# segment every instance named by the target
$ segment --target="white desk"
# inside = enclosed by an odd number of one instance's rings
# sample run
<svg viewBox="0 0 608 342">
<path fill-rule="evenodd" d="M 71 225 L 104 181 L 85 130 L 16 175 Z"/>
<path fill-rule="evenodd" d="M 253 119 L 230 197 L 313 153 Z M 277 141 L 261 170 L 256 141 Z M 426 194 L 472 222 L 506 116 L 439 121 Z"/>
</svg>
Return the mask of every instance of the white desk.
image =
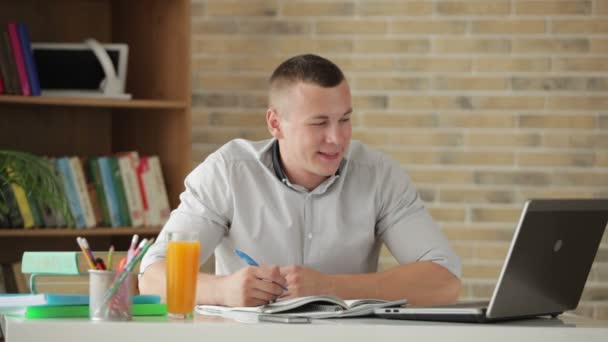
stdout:
<svg viewBox="0 0 608 342">
<path fill-rule="evenodd" d="M 575 341 L 579 342 L 596 341 L 608 342 L 608 321 L 597 321 L 571 316 L 562 316 L 558 319 L 542 319 L 490 324 L 446 323 L 373 319 L 316 320 L 311 324 L 245 323 L 218 317 L 198 316 L 192 321 L 172 321 L 164 317 L 137 317 L 131 322 L 91 322 L 86 319 L 52 319 L 28 320 L 18 317 L 5 317 L 2 321 L 6 342 L 28 342 L 42 339 L 46 341 L 103 342 L 133 341 L 138 342 L 193 342 L 230 341 L 247 342 L 260 341 L 267 342 L 278 341 L 282 342 L 353 341 L 376 342 L 395 341 L 418 342 L 441 342 L 474 341 L 495 342 L 506 341 L 510 342 L 529 341 Z"/>
</svg>

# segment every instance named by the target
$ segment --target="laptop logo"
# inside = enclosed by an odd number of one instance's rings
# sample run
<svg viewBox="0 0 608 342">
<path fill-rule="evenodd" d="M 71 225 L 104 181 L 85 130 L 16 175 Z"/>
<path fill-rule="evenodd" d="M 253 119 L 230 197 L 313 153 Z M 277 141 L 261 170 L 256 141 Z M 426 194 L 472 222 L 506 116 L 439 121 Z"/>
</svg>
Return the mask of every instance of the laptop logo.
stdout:
<svg viewBox="0 0 608 342">
<path fill-rule="evenodd" d="M 562 240 L 557 240 L 556 243 L 555 243 L 553 248 L 554 252 L 558 252 L 562 247 L 563 243 Z"/>
</svg>

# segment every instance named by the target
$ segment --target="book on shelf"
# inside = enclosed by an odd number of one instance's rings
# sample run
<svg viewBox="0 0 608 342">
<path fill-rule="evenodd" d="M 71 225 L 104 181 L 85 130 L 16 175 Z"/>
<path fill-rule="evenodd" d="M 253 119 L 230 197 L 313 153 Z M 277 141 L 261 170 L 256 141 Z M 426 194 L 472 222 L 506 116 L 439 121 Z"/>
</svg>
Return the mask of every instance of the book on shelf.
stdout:
<svg viewBox="0 0 608 342">
<path fill-rule="evenodd" d="M 166 190 L 159 158 L 156 156 L 145 156 L 140 158 L 139 164 L 137 170 L 138 181 L 140 185 L 144 207 L 146 220 L 146 224 L 151 225 L 163 225 L 168 219 L 170 212 Z"/>
<path fill-rule="evenodd" d="M 73 226 L 73 223 L 70 226 L 68 216 L 67 218 L 62 211 L 56 208 L 48 208 L 48 206 L 43 209 L 49 212 L 52 216 L 55 225 L 51 226 L 47 224 L 44 224 L 48 227 L 55 227 L 60 228 L 62 227 Z M 54 173 L 57 178 L 61 181 L 62 177 L 61 173 L 56 164 L 56 158 L 46 158 L 49 162 L 49 166 Z M 64 192 L 62 185 L 59 190 L 61 192 L 60 196 L 66 197 L 66 194 Z"/>
<path fill-rule="evenodd" d="M 18 184 L 12 183 L 11 186 L 17 205 L 20 214 L 23 220 L 23 228 L 34 228 L 34 221 L 31 209 L 28 202 L 24 189 Z"/>
<path fill-rule="evenodd" d="M 0 25 L 0 70 L 2 73 L 5 84 L 5 94 L 19 95 L 21 90 L 17 73 L 17 69 L 13 54 L 8 31 L 8 27 L 5 25 Z"/>
<path fill-rule="evenodd" d="M 37 224 L 34 220 L 34 215 L 26 194 L 26 193 L 21 185 L 15 183 L 11 183 L 10 187 L 14 195 L 15 200 L 17 204 L 17 208 L 23 220 L 23 228 L 32 228 Z M 7 174 L 13 177 L 20 179 L 20 175 L 16 173 L 10 165 L 6 166 L 6 170 Z"/>
<path fill-rule="evenodd" d="M 68 205 L 68 210 L 73 218 L 72 223 L 66 223 L 67 218 L 56 208 L 52 208 L 38 198 L 32 196 L 32 191 L 13 184 L 0 186 L 0 194 L 8 205 L 9 211 L 0 213 L 0 228 L 38 228 L 72 227 L 81 228 L 130 226 L 134 227 L 149 226 L 161 226 L 169 219 L 170 208 L 163 174 L 158 156 L 141 156 L 135 151 L 128 151 L 109 156 L 83 158 L 75 156 L 67 156 L 56 158 L 48 158 L 50 167 L 54 170 L 61 184 L 61 195 L 65 198 Z"/>
<path fill-rule="evenodd" d="M 47 205 L 45 205 L 41 204 L 41 210 L 42 218 L 44 223 L 44 227 L 52 228 L 56 227 L 60 227 L 57 217 L 54 213 L 54 209 L 53 209 Z"/>
<path fill-rule="evenodd" d="M 10 227 L 15 228 L 19 227 L 23 227 L 24 222 L 20 212 L 19 211 L 17 201 L 14 193 L 12 187 L 8 184 L 0 184 L 0 191 L 4 200 L 8 210 L 7 217 L 10 223 Z"/>
<path fill-rule="evenodd" d="M 144 225 L 144 215 L 141 194 L 137 180 L 136 168 L 139 161 L 138 153 L 134 151 L 127 152 L 124 152 L 117 154 L 117 159 L 124 187 L 131 224 L 132 226 L 137 227 Z"/>
<path fill-rule="evenodd" d="M 397 307 L 405 305 L 407 300 L 401 300 L 389 301 L 378 299 L 362 299 L 344 300 L 338 297 L 330 295 L 318 295 L 279 300 L 265 305 L 254 307 L 230 307 L 210 305 L 196 305 L 196 312 L 200 314 L 213 315 L 229 315 L 235 312 L 247 312 L 257 314 L 277 314 L 316 318 L 336 318 L 370 316 L 375 308 Z"/>
<path fill-rule="evenodd" d="M 68 157 L 69 166 L 73 177 L 74 184 L 76 189 L 79 202 L 83 212 L 83 216 L 85 221 L 85 227 L 90 228 L 95 226 L 96 224 L 95 218 L 90 199 L 89 194 L 84 177 L 84 174 L 81 162 L 79 157 Z"/>
<path fill-rule="evenodd" d="M 69 208 L 75 220 L 76 228 L 84 228 L 86 225 L 84 214 L 79 198 L 73 173 L 72 173 L 68 157 L 56 158 L 55 163 L 60 174 L 64 192 L 68 203 Z"/>
<path fill-rule="evenodd" d="M 153 187 L 153 177 L 148 161 L 148 157 L 139 157 L 139 161 L 136 169 L 137 177 L 138 182 L 140 190 L 144 212 L 144 219 L 146 225 L 155 225 L 159 224 L 160 220 L 160 216 L 156 214 L 155 206 L 152 202 L 151 196 L 149 192 Z"/>
<path fill-rule="evenodd" d="M 99 157 L 97 160 L 104 190 L 106 203 L 107 203 L 112 227 L 117 227 L 121 225 L 121 221 L 118 204 L 118 199 L 115 188 L 110 163 L 110 157 Z"/>
<path fill-rule="evenodd" d="M 19 36 L 18 28 L 16 23 L 9 23 L 7 28 L 17 71 L 17 75 L 21 86 L 21 95 L 27 96 L 31 96 L 31 88 L 30 86 L 24 59 L 23 54 L 23 48 Z"/>
<path fill-rule="evenodd" d="M 39 200 L 33 197 L 31 192 L 27 192 L 26 195 L 27 201 L 29 205 L 33 218 L 34 223 L 34 227 L 38 227 L 42 228 L 45 227 L 45 223 L 42 214 L 41 204 Z"/>
<path fill-rule="evenodd" d="M 90 158 L 85 161 L 85 175 L 86 181 L 88 185 L 93 187 L 95 191 L 96 201 L 98 203 L 100 215 L 101 215 L 100 221 L 100 225 L 108 227 L 112 226 L 108 209 L 108 205 L 101 176 L 99 169 L 98 158 Z"/>
<path fill-rule="evenodd" d="M 17 23 L 17 29 L 19 34 L 19 38 L 21 43 L 22 52 L 28 79 L 32 96 L 37 96 L 41 95 L 41 91 L 39 82 L 38 73 L 33 54 L 31 46 L 31 41 L 28 28 L 26 24 L 22 23 Z"/>
<path fill-rule="evenodd" d="M 102 204 L 105 205 L 105 200 L 100 202 L 100 199 L 97 186 L 91 168 L 91 161 L 96 158 L 79 158 L 82 168 L 83 173 L 83 177 L 86 189 L 91 204 L 94 220 L 94 226 L 110 226 L 103 223 L 105 223 L 102 210 Z"/>
<path fill-rule="evenodd" d="M 163 225 L 168 220 L 170 213 L 170 207 L 164 181 L 160 159 L 157 155 L 148 157 L 152 172 L 154 176 L 155 191 L 153 191 L 157 198 L 157 209 L 159 213 L 160 217 L 160 225 Z"/>
<path fill-rule="evenodd" d="M 120 223 L 123 226 L 131 226 L 131 220 L 129 212 L 125 190 L 124 182 L 121 173 L 117 157 L 113 156 L 109 158 L 109 163 L 113 184 L 115 188 L 116 197 L 119 211 Z"/>
<path fill-rule="evenodd" d="M 2 68 L 0 68 L 0 94 L 3 94 L 5 91 L 4 83 L 2 73 Z M 0 57 L 1 59 L 1 55 Z"/>
</svg>

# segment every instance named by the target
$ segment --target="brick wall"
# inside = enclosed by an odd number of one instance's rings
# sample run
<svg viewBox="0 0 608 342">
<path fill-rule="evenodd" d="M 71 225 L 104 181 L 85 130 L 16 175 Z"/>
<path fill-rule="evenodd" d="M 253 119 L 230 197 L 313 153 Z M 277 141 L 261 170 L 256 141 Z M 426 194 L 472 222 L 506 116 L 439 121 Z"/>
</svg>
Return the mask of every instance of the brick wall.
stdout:
<svg viewBox="0 0 608 342">
<path fill-rule="evenodd" d="M 608 197 L 608 0 L 379 1 L 198 0 L 193 2 L 192 20 L 193 106 L 193 162 L 198 163 L 211 151 L 233 138 L 263 139 L 269 137 L 264 122 L 267 77 L 280 62 L 295 54 L 313 52 L 330 58 L 344 69 L 354 94 L 353 136 L 397 158 L 412 176 L 430 210 L 464 260 L 463 298 L 489 297 L 507 251 L 524 200 L 531 197 Z M 608 319 L 608 239 L 605 235 L 578 312 L 592 317 Z M 395 265 L 391 255 L 385 250 L 380 264 L 382 269 Z"/>
</svg>

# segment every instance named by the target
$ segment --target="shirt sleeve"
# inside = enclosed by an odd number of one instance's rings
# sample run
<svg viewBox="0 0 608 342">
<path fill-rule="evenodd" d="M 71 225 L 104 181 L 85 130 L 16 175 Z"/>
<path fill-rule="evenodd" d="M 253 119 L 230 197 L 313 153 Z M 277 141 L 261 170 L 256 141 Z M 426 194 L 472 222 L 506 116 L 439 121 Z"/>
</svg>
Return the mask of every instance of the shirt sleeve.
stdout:
<svg viewBox="0 0 608 342">
<path fill-rule="evenodd" d="M 223 159 L 216 152 L 209 157 L 186 177 L 185 184 L 185 189 L 180 196 L 180 204 L 172 213 L 155 241 L 141 261 L 140 272 L 144 272 L 148 266 L 160 260 L 165 260 L 168 231 L 198 231 L 201 247 L 199 265 L 201 265 L 213 254 L 216 247 L 228 230 L 232 209 L 230 194 L 227 178 L 227 169 Z"/>
<path fill-rule="evenodd" d="M 432 261 L 446 268 L 460 279 L 461 273 L 461 260 L 451 247 L 447 239 L 429 214 L 409 177 L 395 162 L 388 161 L 390 166 L 384 171 L 380 173 L 384 175 L 379 194 L 381 206 L 376 228 L 380 239 L 384 242 L 395 258 L 401 265 L 418 261 Z"/>
</svg>

